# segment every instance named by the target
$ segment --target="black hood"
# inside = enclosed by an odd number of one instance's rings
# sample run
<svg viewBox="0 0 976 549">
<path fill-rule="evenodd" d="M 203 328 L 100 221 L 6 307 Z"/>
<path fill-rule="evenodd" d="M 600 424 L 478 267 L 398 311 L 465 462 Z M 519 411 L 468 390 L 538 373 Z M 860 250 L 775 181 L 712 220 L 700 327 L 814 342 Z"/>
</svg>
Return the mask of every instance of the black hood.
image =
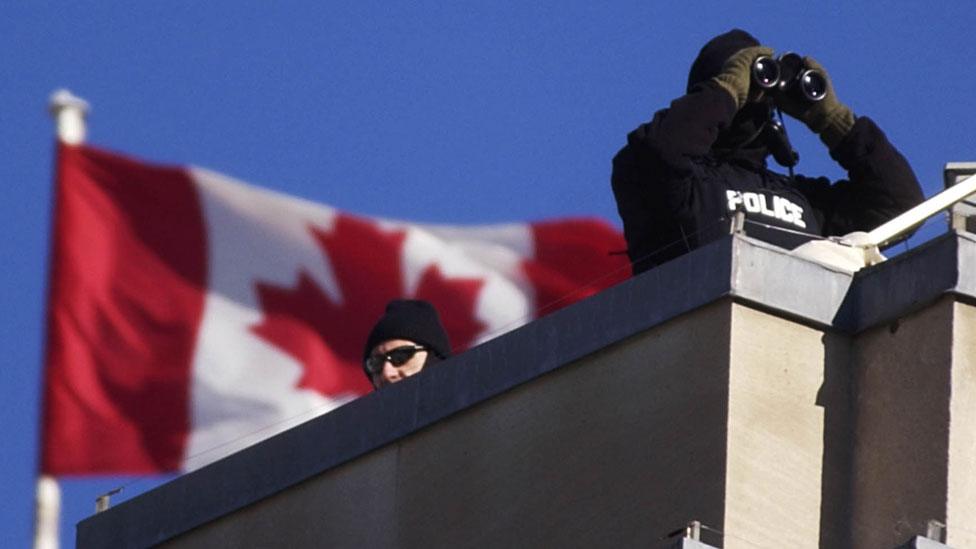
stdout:
<svg viewBox="0 0 976 549">
<path fill-rule="evenodd" d="M 700 51 L 692 65 L 689 74 L 687 88 L 689 92 L 697 84 L 707 80 L 719 74 L 726 60 L 739 50 L 749 47 L 760 46 L 760 42 L 749 33 L 740 29 L 734 29 L 730 31 L 712 38 Z"/>
<path fill-rule="evenodd" d="M 769 154 L 769 150 L 759 135 L 764 125 L 769 121 L 771 115 L 770 106 L 763 104 L 748 104 L 738 112 L 728 128 L 722 131 L 713 147 L 717 155 L 729 161 L 751 164 L 765 165 L 765 159 Z M 704 45 L 691 67 L 689 74 L 687 88 L 689 92 L 696 86 L 719 74 L 726 60 L 741 49 L 760 45 L 759 41 L 745 30 L 734 29 L 712 39 Z"/>
</svg>

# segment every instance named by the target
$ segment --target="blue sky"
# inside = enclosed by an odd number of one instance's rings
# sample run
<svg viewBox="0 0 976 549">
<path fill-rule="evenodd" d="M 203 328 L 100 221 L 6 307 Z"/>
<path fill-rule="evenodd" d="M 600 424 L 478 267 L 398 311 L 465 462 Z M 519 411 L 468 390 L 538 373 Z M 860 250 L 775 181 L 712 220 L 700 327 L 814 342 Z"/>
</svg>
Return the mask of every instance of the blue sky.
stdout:
<svg viewBox="0 0 976 549">
<path fill-rule="evenodd" d="M 0 499 L 0 546 L 25 547 L 31 539 L 50 216 L 53 127 L 45 109 L 48 95 L 64 86 L 92 103 L 88 142 L 155 161 L 204 166 L 250 182 L 362 214 L 451 223 L 532 220 L 571 215 L 598 215 L 619 224 L 609 185 L 610 160 L 630 130 L 683 91 L 689 65 L 705 40 L 738 25 L 778 51 L 791 50 L 814 56 L 828 69 L 840 96 L 856 113 L 873 117 L 914 166 L 928 197 L 940 190 L 944 162 L 976 160 L 972 144 L 975 43 L 971 39 L 972 6 L 965 3 L 854 2 L 814 3 L 756 2 L 745 6 L 722 2 L 399 3 L 243 2 L 21 2 L 0 6 L 0 134 L 4 277 L 1 386 L 5 441 L 0 450 L 4 497 Z M 74 523 L 93 512 L 96 495 L 126 484 L 119 501 L 152 487 L 155 479 L 101 478 L 63 482 L 62 546 L 73 547 Z M 820 145 L 797 121 L 786 122 L 801 157 L 798 173 L 844 177 Z M 945 225 L 935 221 L 911 241 L 913 245 L 941 232 Z"/>
</svg>

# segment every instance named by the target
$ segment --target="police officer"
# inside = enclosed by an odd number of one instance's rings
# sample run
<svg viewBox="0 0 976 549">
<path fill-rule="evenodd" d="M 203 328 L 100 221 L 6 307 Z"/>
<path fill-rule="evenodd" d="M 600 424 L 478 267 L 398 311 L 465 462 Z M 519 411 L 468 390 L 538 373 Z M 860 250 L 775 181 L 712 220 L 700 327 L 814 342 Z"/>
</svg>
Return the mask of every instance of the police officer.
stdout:
<svg viewBox="0 0 976 549">
<path fill-rule="evenodd" d="M 789 94 L 768 94 L 752 83 L 752 65 L 758 57 L 775 55 L 747 32 L 736 29 L 709 40 L 691 66 L 686 93 L 628 135 L 627 143 L 613 160 L 612 188 L 624 226 L 633 273 L 637 274 L 728 233 L 730 217 L 736 209 L 746 212 L 747 234 L 790 249 L 813 236 L 839 235 L 872 229 L 924 200 L 921 189 L 909 164 L 870 118 L 856 115 L 838 99 L 825 69 L 810 57 L 802 58 L 805 68 L 819 71 L 827 82 L 824 98 L 814 102 Z M 834 183 L 824 177 L 785 176 L 767 169 L 766 161 L 773 147 L 792 151 L 783 133 L 775 130 L 772 113 L 775 107 L 804 123 L 828 147 L 831 157 L 847 170 L 848 178 Z"/>
<path fill-rule="evenodd" d="M 364 346 L 363 363 L 364 372 L 376 389 L 399 382 L 418 373 L 428 366 L 450 356 L 450 345 L 448 336 L 433 305 L 425 300 L 397 299 L 388 303 L 383 316 L 377 322 L 371 331 Z"/>
</svg>

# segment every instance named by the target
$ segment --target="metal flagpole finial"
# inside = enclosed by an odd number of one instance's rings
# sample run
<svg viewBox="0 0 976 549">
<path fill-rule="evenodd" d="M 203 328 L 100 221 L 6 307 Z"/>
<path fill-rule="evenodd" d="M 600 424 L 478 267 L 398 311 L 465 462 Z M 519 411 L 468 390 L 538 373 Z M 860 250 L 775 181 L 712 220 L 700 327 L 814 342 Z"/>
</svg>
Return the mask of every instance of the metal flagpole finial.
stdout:
<svg viewBox="0 0 976 549">
<path fill-rule="evenodd" d="M 58 139 L 67 144 L 76 145 L 84 142 L 86 137 L 86 117 L 90 109 L 89 103 L 83 99 L 76 96 L 66 89 L 59 89 L 51 94 L 49 102 L 49 111 L 56 121 Z"/>
</svg>

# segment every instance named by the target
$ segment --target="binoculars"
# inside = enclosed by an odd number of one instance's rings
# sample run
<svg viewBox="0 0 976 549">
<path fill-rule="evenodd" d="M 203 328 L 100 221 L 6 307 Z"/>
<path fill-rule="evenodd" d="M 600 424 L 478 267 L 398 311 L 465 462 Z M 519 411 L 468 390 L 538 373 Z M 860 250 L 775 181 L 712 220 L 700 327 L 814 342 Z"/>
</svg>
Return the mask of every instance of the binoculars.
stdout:
<svg viewBox="0 0 976 549">
<path fill-rule="evenodd" d="M 795 94 L 811 102 L 821 101 L 825 97 L 827 90 L 827 84 L 826 77 L 819 71 L 806 68 L 802 57 L 795 53 L 785 53 L 777 59 L 767 56 L 760 56 L 752 64 L 752 81 L 760 88 L 772 93 Z"/>
</svg>

